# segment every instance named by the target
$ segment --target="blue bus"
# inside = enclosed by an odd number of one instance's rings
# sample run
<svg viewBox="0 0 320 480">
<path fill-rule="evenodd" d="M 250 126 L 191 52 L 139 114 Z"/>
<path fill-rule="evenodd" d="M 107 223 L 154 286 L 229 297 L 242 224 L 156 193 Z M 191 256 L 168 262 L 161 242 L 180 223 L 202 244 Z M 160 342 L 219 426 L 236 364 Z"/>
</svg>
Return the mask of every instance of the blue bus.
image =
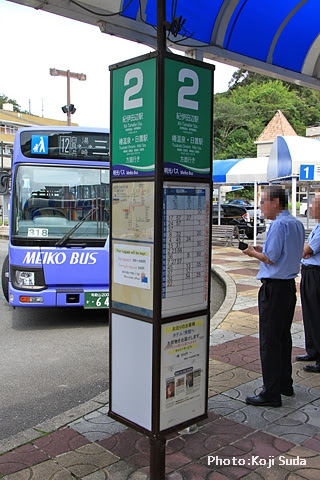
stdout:
<svg viewBox="0 0 320 480">
<path fill-rule="evenodd" d="M 2 268 L 2 287 L 5 298 L 14 307 L 64 307 L 109 308 L 109 219 L 110 215 L 109 134 L 107 130 L 76 127 L 30 127 L 21 129 L 15 135 L 12 165 L 9 235 L 9 251 Z"/>
</svg>

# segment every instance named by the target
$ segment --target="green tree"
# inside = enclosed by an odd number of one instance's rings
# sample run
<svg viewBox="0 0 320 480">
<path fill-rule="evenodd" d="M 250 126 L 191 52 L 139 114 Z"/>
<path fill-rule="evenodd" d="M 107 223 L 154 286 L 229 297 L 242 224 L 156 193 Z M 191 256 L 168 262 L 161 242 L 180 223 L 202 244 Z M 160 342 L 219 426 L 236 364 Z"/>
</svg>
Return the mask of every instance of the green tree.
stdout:
<svg viewBox="0 0 320 480">
<path fill-rule="evenodd" d="M 227 97 L 222 95 L 216 95 L 214 109 L 214 157 L 219 159 L 232 158 L 238 158 L 239 152 L 237 145 L 239 144 L 239 139 L 245 135 L 248 128 L 248 119 L 247 110 L 245 106 L 238 107 L 234 102 Z"/>
<path fill-rule="evenodd" d="M 214 112 L 214 158 L 224 159 L 229 158 L 256 157 L 256 147 L 254 143 L 263 130 L 278 110 L 282 111 L 299 136 L 305 136 L 306 127 L 320 122 L 320 92 L 264 76 L 238 69 L 234 74 L 229 83 L 229 90 L 224 93 L 215 95 Z"/>
<path fill-rule="evenodd" d="M 9 103 L 13 105 L 13 111 L 17 112 L 21 112 L 20 106 L 17 102 L 16 100 L 10 99 L 6 95 L 2 94 L 0 94 L 0 105 L 1 109 L 4 103 Z"/>
</svg>

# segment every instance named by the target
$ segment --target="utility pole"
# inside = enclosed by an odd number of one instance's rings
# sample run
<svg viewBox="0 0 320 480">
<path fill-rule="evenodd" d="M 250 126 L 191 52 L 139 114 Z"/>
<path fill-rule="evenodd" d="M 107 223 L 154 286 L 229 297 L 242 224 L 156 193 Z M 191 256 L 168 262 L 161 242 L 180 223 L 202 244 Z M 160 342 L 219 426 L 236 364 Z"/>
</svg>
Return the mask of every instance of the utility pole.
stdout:
<svg viewBox="0 0 320 480">
<path fill-rule="evenodd" d="M 71 78 L 75 78 L 79 80 L 80 81 L 86 81 L 86 75 L 82 73 L 69 72 L 71 71 L 69 70 L 65 71 L 54 68 L 50 68 L 50 75 L 55 76 L 63 76 L 67 78 L 67 105 L 66 105 L 62 107 L 62 111 L 67 114 L 67 125 L 70 126 L 71 124 L 71 114 L 75 113 L 76 109 L 73 104 L 71 104 L 70 81 Z"/>
</svg>

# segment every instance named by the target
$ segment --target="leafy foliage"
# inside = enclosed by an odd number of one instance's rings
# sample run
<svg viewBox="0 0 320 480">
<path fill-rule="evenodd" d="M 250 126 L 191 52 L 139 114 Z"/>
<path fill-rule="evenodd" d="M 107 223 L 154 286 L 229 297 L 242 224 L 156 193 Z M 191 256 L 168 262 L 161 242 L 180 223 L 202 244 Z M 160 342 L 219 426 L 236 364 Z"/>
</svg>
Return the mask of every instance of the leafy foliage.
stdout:
<svg viewBox="0 0 320 480">
<path fill-rule="evenodd" d="M 305 135 L 306 127 L 320 122 L 320 92 L 304 87 L 299 86 L 254 73 L 239 69 L 234 73 L 229 83 L 229 91 L 215 95 L 214 112 L 214 158 L 218 159 L 252 157 L 256 157 L 256 148 L 255 141 L 278 110 L 282 111 L 298 135 Z"/>
<path fill-rule="evenodd" d="M 21 110 L 19 104 L 15 101 L 17 100 L 10 99 L 5 95 L 4 94 L 0 94 L 0 105 L 1 109 L 4 103 L 9 103 L 13 105 L 13 111 L 17 112 L 21 112 Z"/>
<path fill-rule="evenodd" d="M 254 187 L 252 186 L 247 186 L 240 190 L 228 192 L 226 194 L 226 200 L 229 201 L 239 198 L 242 199 L 252 202 L 254 199 Z"/>
</svg>

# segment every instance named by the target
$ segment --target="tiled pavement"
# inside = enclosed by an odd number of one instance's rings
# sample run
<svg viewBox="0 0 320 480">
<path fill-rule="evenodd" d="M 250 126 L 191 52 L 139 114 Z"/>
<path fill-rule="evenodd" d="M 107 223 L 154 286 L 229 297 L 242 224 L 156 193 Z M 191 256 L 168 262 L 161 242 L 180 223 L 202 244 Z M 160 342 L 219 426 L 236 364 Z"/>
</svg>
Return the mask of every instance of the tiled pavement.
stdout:
<svg viewBox="0 0 320 480">
<path fill-rule="evenodd" d="M 166 448 L 166 480 L 218 480 L 243 478 L 250 480 L 266 479 L 291 480 L 320 478 L 320 375 L 303 372 L 301 363 L 295 362 L 295 356 L 304 352 L 304 338 L 301 317 L 301 306 L 298 300 L 292 331 L 293 343 L 293 364 L 294 386 L 296 394 L 294 398 L 283 397 L 282 408 L 262 408 L 245 405 L 245 396 L 259 390 L 262 385 L 258 346 L 257 292 L 260 284 L 255 278 L 259 263 L 231 247 L 223 248 L 215 247 L 213 251 L 213 267 L 224 280 L 227 288 L 226 300 L 219 311 L 212 319 L 209 370 L 209 418 L 199 424 L 192 435 L 190 431 L 173 434 L 168 438 Z M 138 433 L 108 418 L 107 392 L 77 410 L 68 412 L 61 416 L 0 444 L 0 478 L 7 480 L 128 480 L 148 480 L 149 464 L 149 441 Z"/>
</svg>

